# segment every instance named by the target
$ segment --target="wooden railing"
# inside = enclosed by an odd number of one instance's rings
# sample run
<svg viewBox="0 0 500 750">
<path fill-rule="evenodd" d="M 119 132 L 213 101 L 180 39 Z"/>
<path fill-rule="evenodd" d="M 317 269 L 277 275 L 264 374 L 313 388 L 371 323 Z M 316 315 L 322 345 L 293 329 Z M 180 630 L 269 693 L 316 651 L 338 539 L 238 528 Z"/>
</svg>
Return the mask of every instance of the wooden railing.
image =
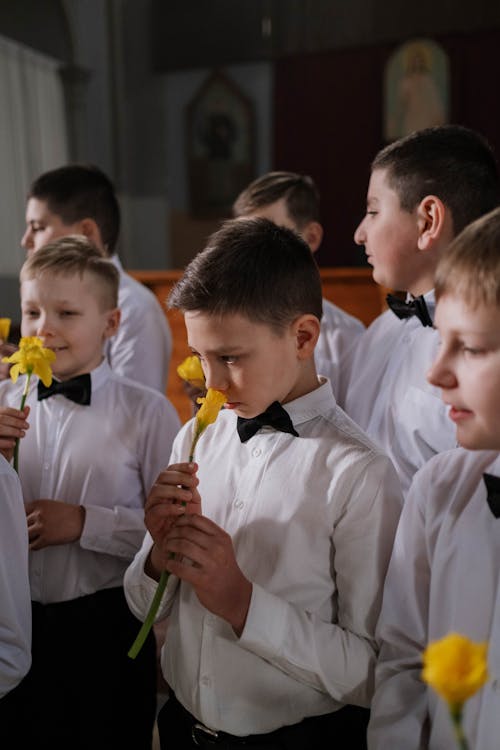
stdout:
<svg viewBox="0 0 500 750">
<path fill-rule="evenodd" d="M 372 278 L 371 269 L 340 267 L 339 268 L 320 268 L 324 297 L 358 318 L 367 325 L 384 309 L 384 301 L 386 290 L 376 284 Z M 165 303 L 172 287 L 182 274 L 182 270 L 158 271 L 137 271 L 131 270 L 130 274 L 153 291 L 164 309 L 172 331 L 173 341 L 173 349 L 167 389 L 167 394 L 177 410 L 183 423 L 191 417 L 191 403 L 184 391 L 182 383 L 176 372 L 177 365 L 190 353 L 186 341 L 186 333 L 182 314 L 175 310 L 167 310 Z"/>
</svg>

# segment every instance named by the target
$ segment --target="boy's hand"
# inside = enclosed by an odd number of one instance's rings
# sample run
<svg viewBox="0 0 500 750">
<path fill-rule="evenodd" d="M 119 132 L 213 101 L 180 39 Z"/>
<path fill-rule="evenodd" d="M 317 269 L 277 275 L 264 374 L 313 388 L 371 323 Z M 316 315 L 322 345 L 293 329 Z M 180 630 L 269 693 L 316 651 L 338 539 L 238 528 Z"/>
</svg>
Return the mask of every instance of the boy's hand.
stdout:
<svg viewBox="0 0 500 750">
<path fill-rule="evenodd" d="M 39 499 L 25 505 L 28 529 L 29 545 L 30 550 L 38 550 L 48 546 L 64 544 L 78 540 L 81 536 L 85 519 L 85 507 L 49 499 Z"/>
<path fill-rule="evenodd" d="M 159 475 L 149 495 L 145 505 L 145 524 L 153 539 L 154 544 L 149 561 L 153 567 L 145 572 L 157 579 L 159 572 L 165 569 L 169 554 L 165 549 L 165 537 L 172 527 L 183 514 L 201 514 L 201 498 L 196 488 L 199 483 L 196 473 L 198 466 L 194 463 L 180 463 L 171 465 Z"/>
<path fill-rule="evenodd" d="M 0 407 L 0 451 L 8 461 L 12 460 L 16 439 L 24 437 L 29 426 L 27 420 L 30 410 L 30 406 L 25 406 L 22 411 L 11 407 Z"/>
<path fill-rule="evenodd" d="M 252 584 L 243 574 L 236 561 L 231 537 L 222 529 L 206 517 L 199 515 L 183 515 L 168 533 L 165 548 L 168 552 L 176 554 L 176 559 L 168 558 L 166 569 L 192 585 L 202 605 L 228 622 L 239 637 L 245 625 L 252 594 Z"/>
</svg>

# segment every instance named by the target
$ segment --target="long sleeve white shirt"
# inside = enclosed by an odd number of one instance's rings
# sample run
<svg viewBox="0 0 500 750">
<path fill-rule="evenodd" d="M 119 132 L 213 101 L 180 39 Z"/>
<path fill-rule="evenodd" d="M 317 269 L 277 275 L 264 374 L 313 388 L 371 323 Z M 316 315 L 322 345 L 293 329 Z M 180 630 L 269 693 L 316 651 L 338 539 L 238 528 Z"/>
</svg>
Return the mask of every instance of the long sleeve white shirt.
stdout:
<svg viewBox="0 0 500 750">
<path fill-rule="evenodd" d="M 264 428 L 243 445 L 237 435 L 235 413 L 223 411 L 198 442 L 196 460 L 198 464 L 203 513 L 231 535 L 239 566 L 254 588 L 243 634 L 238 639 L 229 624 L 203 608 L 189 585 L 170 578 L 159 617 L 171 612 L 166 643 L 162 652 L 162 668 L 167 681 L 186 708 L 207 726 L 239 735 L 267 732 L 310 716 L 334 711 L 346 703 L 368 706 L 371 699 L 375 658 L 374 631 L 380 604 L 382 586 L 402 501 L 399 484 L 391 463 L 335 404 L 328 380 L 317 389 L 285 406 L 300 437 Z M 144 619 L 157 584 L 144 574 L 144 563 L 152 544 L 148 533 L 141 550 L 124 576 L 128 603 L 139 618 Z M 186 424 L 175 442 L 171 461 L 187 460 L 193 423 Z"/>
<path fill-rule="evenodd" d="M 27 673 L 31 664 L 31 606 L 28 576 L 28 535 L 21 488 L 18 476 L 1 454 L 0 456 L 0 689 L 0 699 L 16 686 Z"/>
<path fill-rule="evenodd" d="M 359 320 L 327 300 L 323 298 L 323 315 L 321 321 L 320 335 L 315 350 L 315 357 L 316 371 L 330 380 L 333 392 L 336 398 L 339 386 L 341 363 L 359 336 L 365 329 L 364 324 Z"/>
<path fill-rule="evenodd" d="M 398 473 L 404 494 L 408 492 L 414 474 L 434 455 L 457 446 L 455 426 L 447 415 L 447 408 L 441 400 L 439 390 L 427 382 L 426 375 L 436 356 L 439 339 L 437 331 L 430 327 L 424 327 L 416 317 L 401 320 L 389 309 L 376 319 L 357 340 L 355 348 L 348 360 L 343 362 L 339 402 L 352 419 L 373 439 L 392 460 Z M 424 296 L 432 319 L 435 307 L 433 291 Z"/>
<path fill-rule="evenodd" d="M 90 406 L 78 405 L 60 394 L 37 402 L 37 378 L 33 376 L 26 403 L 32 408 L 28 419 L 30 426 L 20 443 L 19 470 L 25 503 L 41 498 L 85 505 L 85 522 L 81 538 L 73 543 L 47 547 L 30 553 L 29 567 L 32 599 L 44 603 L 69 600 L 106 588 L 121 585 L 125 569 L 141 545 L 144 535 L 144 502 L 161 469 L 167 465 L 173 441 L 180 427 L 178 415 L 166 397 L 156 391 L 116 375 L 105 361 L 91 373 L 92 393 Z M 19 408 L 25 381 L 24 375 L 14 384 L 8 380 L 0 384 L 0 404 Z"/>
<path fill-rule="evenodd" d="M 117 255 L 113 255 L 110 259 L 119 271 L 120 278 L 118 296 L 118 305 L 121 311 L 120 325 L 116 335 L 108 340 L 106 353 L 109 362 L 114 372 L 142 384 L 164 393 L 167 386 L 168 372 L 172 350 L 172 336 L 166 316 L 154 294 L 142 284 L 125 272 Z"/>
<path fill-rule="evenodd" d="M 376 687 L 368 734 L 370 750 L 455 750 L 456 744 L 446 703 L 420 680 L 422 653 L 429 642 L 440 639 L 451 632 L 458 632 L 477 642 L 489 642 L 489 682 L 464 706 L 464 728 L 470 747 L 479 750 L 498 750 L 500 731 L 500 518 L 495 518 L 487 503 L 487 492 L 482 476 L 484 472 L 500 476 L 500 458 L 498 453 L 490 451 L 475 452 L 456 449 L 435 457 L 416 475 L 402 513 L 385 585 L 383 605 L 377 632 L 381 648 L 376 673 Z"/>
</svg>

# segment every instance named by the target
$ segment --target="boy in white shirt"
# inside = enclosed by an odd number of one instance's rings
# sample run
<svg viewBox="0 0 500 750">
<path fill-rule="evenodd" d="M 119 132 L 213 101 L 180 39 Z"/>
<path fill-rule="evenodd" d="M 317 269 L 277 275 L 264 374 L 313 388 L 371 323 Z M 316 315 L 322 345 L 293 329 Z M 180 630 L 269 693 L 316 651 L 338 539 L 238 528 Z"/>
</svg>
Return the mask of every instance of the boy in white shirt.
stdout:
<svg viewBox="0 0 500 750">
<path fill-rule="evenodd" d="M 120 325 L 116 335 L 107 342 L 107 358 L 114 372 L 165 393 L 172 347 L 172 336 L 165 314 L 153 293 L 124 271 L 115 249 L 120 229 L 120 210 L 113 184 L 103 172 L 93 165 L 69 164 L 42 174 L 31 185 L 26 208 L 26 230 L 21 242 L 29 255 L 55 239 L 72 234 L 82 234 L 90 239 L 103 255 L 111 260 L 119 272 L 118 306 L 121 312 Z"/>
<path fill-rule="evenodd" d="M 498 693 L 500 681 L 500 251 L 500 208 L 466 227 L 445 253 L 437 269 L 435 291 L 437 304 L 435 322 L 441 341 L 439 353 L 429 373 L 429 380 L 440 391 L 461 447 L 435 456 L 416 474 L 403 510 L 385 586 L 383 606 L 377 632 L 381 646 L 369 734 L 369 750 L 400 748 L 407 750 L 455 750 L 456 743 L 447 703 L 421 680 L 422 652 L 429 643 L 456 631 L 476 642 L 489 642 L 488 656 L 490 679 L 486 685 L 464 705 L 463 724 L 469 747 L 484 750 L 496 750 L 500 733 L 500 717 Z"/>
<path fill-rule="evenodd" d="M 160 475 L 146 505 L 147 536 L 125 577 L 126 596 L 134 613 L 143 620 L 163 569 L 172 574 L 158 616 L 171 615 L 162 654 L 163 673 L 172 692 L 158 719 L 162 748 L 207 747 L 214 739 L 228 749 L 245 744 L 273 748 L 323 748 L 343 734 L 352 748 L 365 748 L 367 711 L 371 698 L 375 652 L 373 630 L 378 613 L 382 586 L 402 499 L 392 464 L 336 405 L 328 379 L 317 376 L 313 357 L 322 313 L 321 281 L 308 245 L 295 233 L 264 219 L 227 221 L 189 265 L 169 298 L 170 305 L 184 312 L 190 348 L 201 358 L 207 386 L 224 392 L 227 405 L 197 443 L 196 464 L 186 464 L 192 436 L 192 421 L 182 429 L 174 444 L 170 467 Z M 268 422 L 269 410 L 279 419 Z"/>
<path fill-rule="evenodd" d="M 5 458 L 0 454 L 0 584 L 0 723 L 2 735 L 7 731 L 17 731 L 11 708 L 11 701 L 15 700 L 16 688 L 28 671 L 31 663 L 31 609 L 28 573 L 28 538 L 21 487 L 17 474 L 9 465 Z"/>
<path fill-rule="evenodd" d="M 376 282 L 389 289 L 406 291 L 410 309 L 402 300 L 391 300 L 398 312 L 390 309 L 377 318 L 358 339 L 354 351 L 343 364 L 338 401 L 344 409 L 393 460 L 405 494 L 416 471 L 433 455 L 456 446 L 454 431 L 436 388 L 427 382 L 425 375 L 436 353 L 437 335 L 432 326 L 434 313 L 434 272 L 442 252 L 462 227 L 500 204 L 500 186 L 497 165 L 490 147 L 478 133 L 456 125 L 447 125 L 416 132 L 389 145 L 378 154 L 373 162 L 367 198 L 367 211 L 354 236 L 357 243 L 364 246 Z"/>
<path fill-rule="evenodd" d="M 320 222 L 320 202 L 318 190 L 310 176 L 283 171 L 268 172 L 254 181 L 241 192 L 233 204 L 233 213 L 234 217 L 257 218 L 266 218 L 281 226 L 294 230 L 304 239 L 313 254 L 319 249 L 323 238 L 323 228 Z M 340 363 L 365 328 L 362 322 L 324 298 L 320 332 L 315 352 L 316 371 L 329 378 L 334 393 L 337 397 Z"/>
<path fill-rule="evenodd" d="M 167 458 L 181 422 L 165 395 L 113 373 L 103 354 L 104 344 L 118 329 L 120 313 L 116 305 L 119 279 L 117 269 L 84 237 L 69 236 L 49 244 L 30 256 L 21 269 L 22 336 L 37 336 L 56 354 L 53 385 L 48 389 L 33 375 L 23 412 L 19 408 L 26 377 L 0 384 L 0 436 L 3 455 L 10 460 L 16 438 L 20 438 L 19 469 L 25 505 L 30 548 L 29 566 L 33 621 L 32 667 L 24 682 L 18 712 L 23 718 L 11 746 L 59 748 L 133 748 L 150 750 L 156 707 L 156 654 L 153 634 L 136 662 L 127 658 L 127 651 L 140 626 L 129 610 L 123 594 L 122 575 L 144 539 L 144 501 Z"/>
</svg>

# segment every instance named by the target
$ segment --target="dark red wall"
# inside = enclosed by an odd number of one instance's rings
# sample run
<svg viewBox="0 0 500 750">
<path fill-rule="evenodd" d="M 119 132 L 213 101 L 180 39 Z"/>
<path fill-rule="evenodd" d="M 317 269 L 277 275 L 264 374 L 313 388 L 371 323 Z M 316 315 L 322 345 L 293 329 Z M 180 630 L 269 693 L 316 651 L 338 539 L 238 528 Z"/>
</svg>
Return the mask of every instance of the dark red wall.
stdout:
<svg viewBox="0 0 500 750">
<path fill-rule="evenodd" d="M 382 139 L 384 66 L 397 44 L 344 50 L 285 59 L 275 63 L 274 168 L 308 173 L 314 178 L 320 191 L 325 238 L 316 258 L 321 266 L 364 265 L 363 248 L 357 248 L 352 238 L 355 227 L 363 214 L 371 159 L 384 144 Z M 476 129 L 487 136 L 500 162 L 500 30 L 435 38 L 449 55 L 451 90 L 451 121 Z"/>
</svg>

